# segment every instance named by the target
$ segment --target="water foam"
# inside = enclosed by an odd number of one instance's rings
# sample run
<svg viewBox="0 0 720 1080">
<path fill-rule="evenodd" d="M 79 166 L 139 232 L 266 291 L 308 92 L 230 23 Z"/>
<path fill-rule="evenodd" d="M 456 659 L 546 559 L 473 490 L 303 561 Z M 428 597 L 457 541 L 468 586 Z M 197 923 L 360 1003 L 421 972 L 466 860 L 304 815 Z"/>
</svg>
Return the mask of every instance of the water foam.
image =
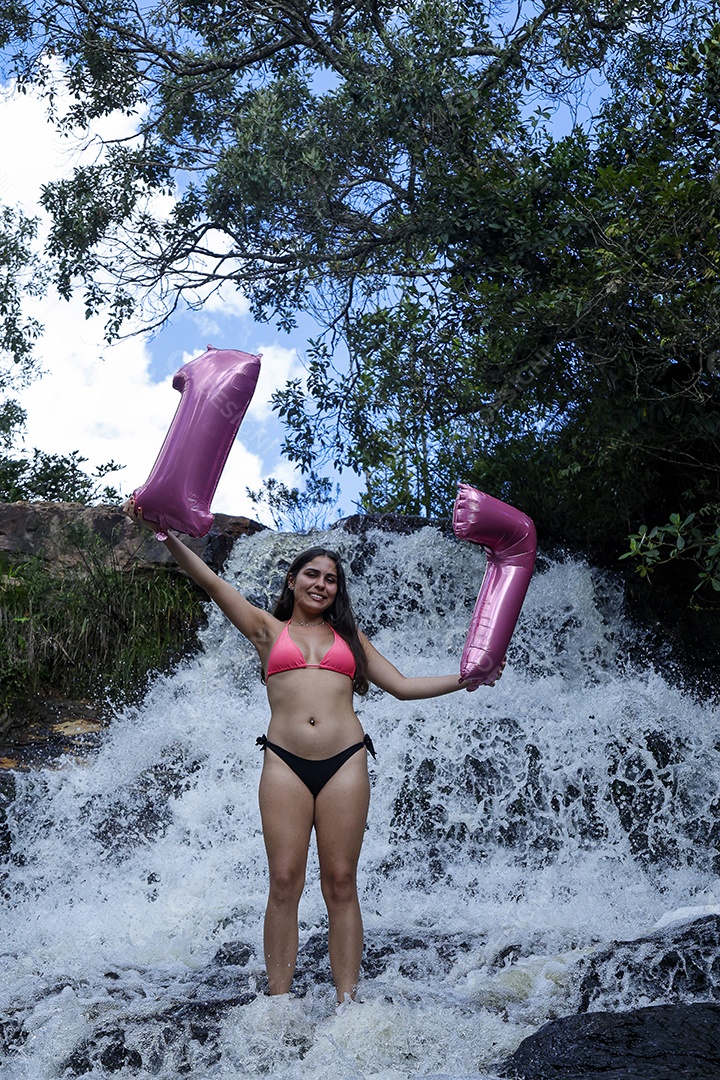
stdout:
<svg viewBox="0 0 720 1080">
<path fill-rule="evenodd" d="M 170 677 L 157 678 L 141 706 L 119 713 L 93 761 L 19 776 L 8 818 L 12 850 L 1 870 L 5 901 L 0 1016 L 7 1051 L 0 1063 L 1 1080 L 71 1075 L 237 1076 L 402 1078 L 484 1076 L 538 1024 L 578 1008 L 577 963 L 601 944 L 646 933 L 682 909 L 713 910 L 719 905 L 716 758 L 713 710 L 633 661 L 632 639 L 615 583 L 579 562 L 542 560 L 523 610 L 504 677 L 497 686 L 429 701 L 398 702 L 375 690 L 356 705 L 378 751 L 360 884 L 367 942 L 362 1005 L 335 1017 L 323 936 L 327 929 L 314 854 L 301 907 L 300 998 L 280 1004 L 263 998 L 261 928 L 267 885 L 256 793 L 261 761 L 254 740 L 266 728 L 268 710 L 255 653 L 217 611 L 212 614 L 200 654 Z M 410 536 L 322 534 L 345 557 L 358 620 L 381 651 L 408 675 L 455 671 L 484 566 L 482 554 L 429 528 Z M 299 543 L 297 537 L 262 534 L 238 542 L 227 576 L 252 599 L 267 605 Z"/>
</svg>

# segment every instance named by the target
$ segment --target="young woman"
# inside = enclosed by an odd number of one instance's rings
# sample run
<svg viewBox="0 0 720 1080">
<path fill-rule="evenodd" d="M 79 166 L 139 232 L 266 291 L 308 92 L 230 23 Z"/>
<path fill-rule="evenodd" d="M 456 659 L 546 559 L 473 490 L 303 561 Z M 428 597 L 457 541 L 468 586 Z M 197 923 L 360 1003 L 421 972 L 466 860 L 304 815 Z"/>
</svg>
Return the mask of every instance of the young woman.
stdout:
<svg viewBox="0 0 720 1080">
<path fill-rule="evenodd" d="M 201 587 L 257 650 L 263 670 L 271 713 L 267 735 L 257 739 L 265 754 L 258 795 L 271 884 L 264 923 L 264 949 L 270 995 L 289 993 L 298 952 L 298 905 L 304 885 L 311 832 L 315 829 L 323 897 L 328 910 L 330 963 L 339 1003 L 356 995 L 363 947 L 363 931 L 355 876 L 366 823 L 370 792 L 366 754 L 375 752 L 353 709 L 353 693 L 366 693 L 369 681 L 401 700 L 437 697 L 463 688 L 475 689 L 455 675 L 407 678 L 377 651 L 356 625 L 347 592 L 344 571 L 336 553 L 316 546 L 298 555 L 287 572 L 284 588 L 272 614 L 256 608 L 172 534 L 164 542 L 182 569 Z M 143 524 L 130 499 L 123 509 L 132 520 Z"/>
</svg>

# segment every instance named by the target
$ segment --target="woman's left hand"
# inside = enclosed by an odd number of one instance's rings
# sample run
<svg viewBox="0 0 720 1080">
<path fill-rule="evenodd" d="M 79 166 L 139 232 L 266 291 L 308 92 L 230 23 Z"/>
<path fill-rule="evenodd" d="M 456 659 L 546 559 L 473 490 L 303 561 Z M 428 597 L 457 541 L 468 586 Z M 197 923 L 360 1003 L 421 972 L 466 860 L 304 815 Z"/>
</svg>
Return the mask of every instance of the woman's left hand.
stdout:
<svg viewBox="0 0 720 1080">
<path fill-rule="evenodd" d="M 508 658 L 505 656 L 501 664 L 496 677 L 491 683 L 483 683 L 478 681 L 466 680 L 468 681 L 462 680 L 465 689 L 469 692 L 473 692 L 478 689 L 479 686 L 483 685 L 494 686 L 496 683 L 502 676 Z"/>
</svg>

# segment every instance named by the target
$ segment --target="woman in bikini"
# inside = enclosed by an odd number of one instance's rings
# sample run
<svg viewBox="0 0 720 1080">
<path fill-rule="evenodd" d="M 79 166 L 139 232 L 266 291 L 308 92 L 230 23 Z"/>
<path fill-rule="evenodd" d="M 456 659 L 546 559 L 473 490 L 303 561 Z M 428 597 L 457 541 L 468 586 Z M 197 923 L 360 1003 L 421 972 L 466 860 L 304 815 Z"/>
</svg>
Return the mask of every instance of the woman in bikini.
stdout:
<svg viewBox="0 0 720 1080">
<path fill-rule="evenodd" d="M 405 678 L 357 628 L 347 592 L 343 568 L 335 552 L 317 546 L 300 554 L 288 570 L 283 590 L 272 614 L 258 608 L 217 575 L 176 537 L 170 534 L 164 542 L 181 568 L 199 585 L 257 650 L 265 677 L 271 714 L 267 735 L 257 739 L 265 754 L 259 789 L 261 819 L 269 869 L 270 886 L 264 926 L 264 951 L 270 995 L 289 993 L 298 952 L 298 907 L 304 884 L 311 833 L 315 828 L 322 892 L 328 911 L 330 964 L 339 1003 L 356 996 L 363 946 L 363 929 L 355 878 L 368 811 L 370 790 L 366 754 L 375 752 L 353 709 L 353 693 L 366 693 L 370 681 L 401 701 L 439 696 L 464 688 L 475 689 L 456 675 Z M 153 527 L 138 516 L 130 499 L 123 509 L 133 521 Z"/>
</svg>

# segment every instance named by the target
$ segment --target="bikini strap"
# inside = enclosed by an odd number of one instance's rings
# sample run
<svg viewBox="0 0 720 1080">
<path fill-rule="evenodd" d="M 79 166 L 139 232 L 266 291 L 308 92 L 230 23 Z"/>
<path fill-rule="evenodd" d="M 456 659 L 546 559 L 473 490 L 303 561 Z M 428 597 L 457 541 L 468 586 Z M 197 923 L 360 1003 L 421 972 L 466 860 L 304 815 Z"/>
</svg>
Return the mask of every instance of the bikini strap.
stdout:
<svg viewBox="0 0 720 1080">
<path fill-rule="evenodd" d="M 374 759 L 376 759 L 376 754 L 372 740 L 368 733 L 364 735 L 363 744 L 367 749 Z"/>
<path fill-rule="evenodd" d="M 374 759 L 377 757 L 375 749 L 371 738 L 369 734 L 365 734 L 363 741 L 363 744 Z M 263 735 L 256 739 L 256 746 L 263 750 L 267 747 L 267 737 Z"/>
</svg>

